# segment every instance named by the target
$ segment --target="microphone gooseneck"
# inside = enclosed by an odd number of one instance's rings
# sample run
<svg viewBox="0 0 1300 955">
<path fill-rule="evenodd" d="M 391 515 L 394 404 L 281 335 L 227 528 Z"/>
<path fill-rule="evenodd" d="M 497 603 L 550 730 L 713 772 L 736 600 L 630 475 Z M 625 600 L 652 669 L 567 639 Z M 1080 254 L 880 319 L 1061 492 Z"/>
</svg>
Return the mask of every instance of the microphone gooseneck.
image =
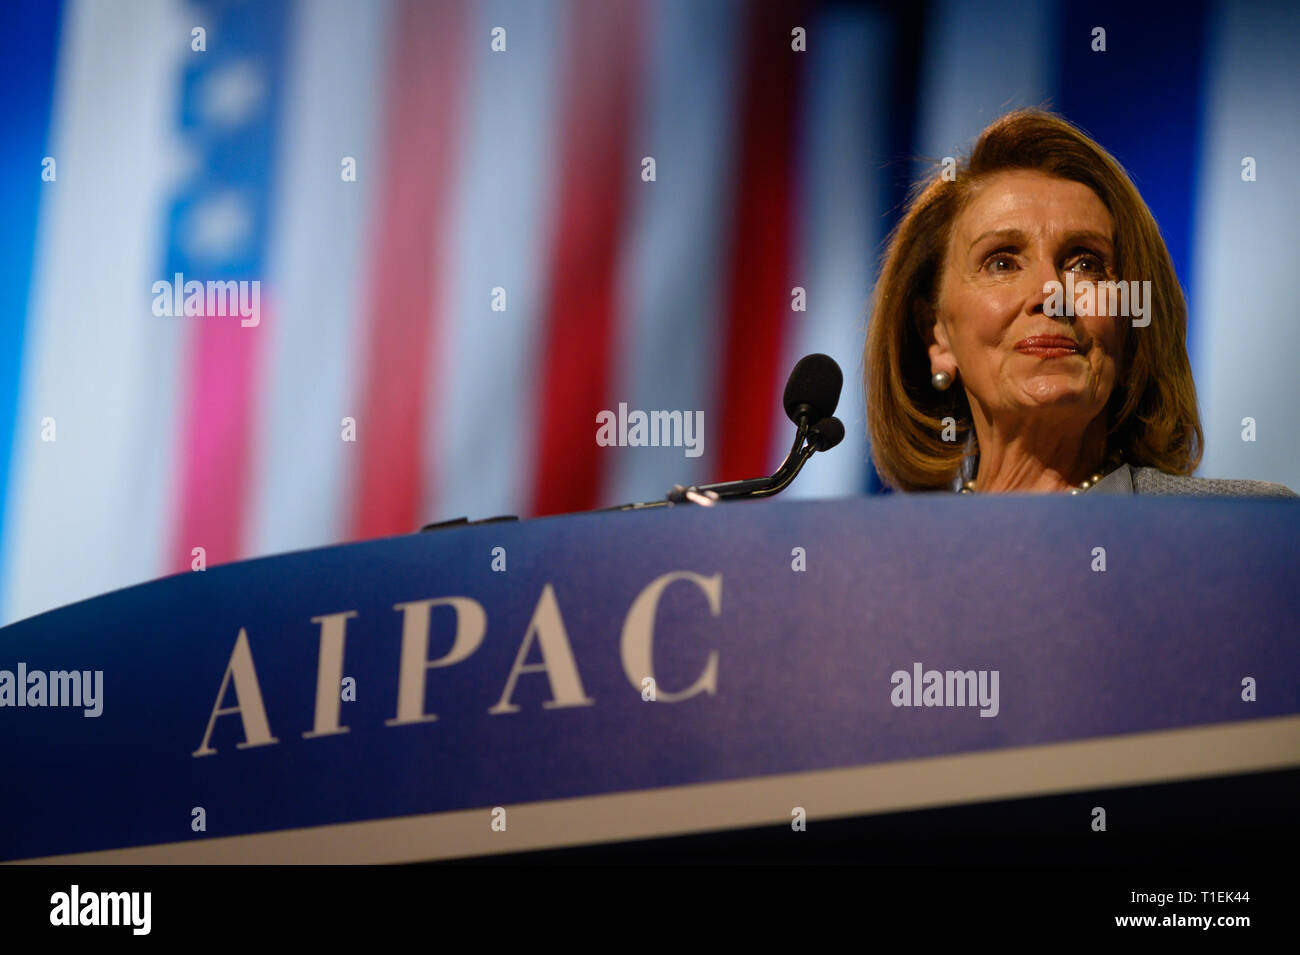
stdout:
<svg viewBox="0 0 1300 955">
<path fill-rule="evenodd" d="M 662 501 L 622 505 L 608 510 L 636 510 L 690 502 L 707 506 L 724 499 L 769 497 L 787 488 L 814 453 L 831 449 L 843 440 L 845 432 L 842 422 L 833 416 L 842 389 L 843 377 L 838 364 L 826 354 L 816 353 L 799 359 L 789 377 L 783 395 L 783 409 L 796 427 L 794 442 L 784 461 L 772 476 L 686 487 L 677 484 Z"/>
</svg>

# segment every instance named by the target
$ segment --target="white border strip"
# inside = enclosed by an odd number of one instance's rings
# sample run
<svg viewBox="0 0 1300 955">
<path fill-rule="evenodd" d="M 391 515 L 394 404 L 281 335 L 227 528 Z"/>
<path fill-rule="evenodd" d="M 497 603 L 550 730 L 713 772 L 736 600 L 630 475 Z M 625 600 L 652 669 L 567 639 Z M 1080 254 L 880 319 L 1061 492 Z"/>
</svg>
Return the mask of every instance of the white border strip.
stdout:
<svg viewBox="0 0 1300 955">
<path fill-rule="evenodd" d="M 165 216 L 188 161 L 174 126 L 179 107 L 181 71 L 190 53 L 187 38 L 197 15 L 175 0 L 142 0 L 129 4 L 68 2 L 61 22 L 49 151 L 57 160 L 57 181 L 43 184 L 13 442 L 2 576 L 4 624 L 169 573 L 166 550 L 185 348 L 193 320 L 158 317 L 152 313 L 152 285 L 165 269 Z M 45 417 L 56 420 L 56 442 L 40 439 Z"/>
<path fill-rule="evenodd" d="M 507 808 L 507 831 L 491 830 L 491 806 L 476 809 L 22 860 L 31 863 L 82 864 L 281 864 L 393 863 L 485 855 L 789 823 L 793 806 L 804 806 L 811 826 L 817 820 L 1103 788 L 1157 783 L 1300 766 L 1300 716 L 1285 717 L 853 767 L 532 803 Z"/>
</svg>

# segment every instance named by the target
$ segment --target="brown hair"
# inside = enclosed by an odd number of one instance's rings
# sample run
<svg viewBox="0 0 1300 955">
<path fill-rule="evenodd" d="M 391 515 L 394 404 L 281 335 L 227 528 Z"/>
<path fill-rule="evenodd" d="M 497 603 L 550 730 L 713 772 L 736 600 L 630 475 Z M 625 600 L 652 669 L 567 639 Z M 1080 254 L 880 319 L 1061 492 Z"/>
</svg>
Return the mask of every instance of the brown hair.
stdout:
<svg viewBox="0 0 1300 955">
<path fill-rule="evenodd" d="M 1127 463 L 1177 474 L 1191 474 L 1201 459 L 1203 437 L 1186 345 L 1186 304 L 1168 252 L 1152 214 L 1120 164 L 1093 140 L 1061 117 L 1039 110 L 1020 110 L 1006 114 L 986 128 L 952 180 L 939 174 L 917 184 L 906 212 L 889 238 L 876 288 L 864 354 L 867 421 L 874 465 L 887 484 L 903 490 L 936 489 L 954 482 L 967 455 L 976 450 L 972 415 L 963 387 L 934 390 L 926 344 L 926 324 L 933 321 L 940 276 L 953 224 L 983 178 L 1005 170 L 1034 170 L 1089 186 L 1110 211 L 1115 227 L 1116 280 L 1150 279 L 1149 325 L 1126 333 L 1122 365 L 1128 375 L 1116 384 L 1107 406 L 1107 454 L 1121 453 Z M 943 418 L 951 416 L 957 423 L 958 442 L 942 440 Z"/>
</svg>

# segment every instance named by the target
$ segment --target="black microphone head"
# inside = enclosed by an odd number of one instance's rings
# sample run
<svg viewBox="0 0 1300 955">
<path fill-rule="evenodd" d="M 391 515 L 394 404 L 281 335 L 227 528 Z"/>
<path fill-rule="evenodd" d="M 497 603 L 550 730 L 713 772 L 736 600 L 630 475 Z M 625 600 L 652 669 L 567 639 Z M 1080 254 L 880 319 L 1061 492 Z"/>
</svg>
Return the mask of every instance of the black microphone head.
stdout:
<svg viewBox="0 0 1300 955">
<path fill-rule="evenodd" d="M 819 451 L 826 451 L 840 443 L 845 436 L 845 429 L 843 423 L 836 417 L 826 417 L 819 421 L 809 430 L 808 437 L 809 443 Z"/>
<path fill-rule="evenodd" d="M 797 425 L 802 415 L 813 422 L 832 416 L 838 403 L 843 381 L 842 373 L 837 363 L 826 354 L 814 353 L 799 360 L 788 379 L 783 398 L 783 405 L 788 417 Z"/>
</svg>

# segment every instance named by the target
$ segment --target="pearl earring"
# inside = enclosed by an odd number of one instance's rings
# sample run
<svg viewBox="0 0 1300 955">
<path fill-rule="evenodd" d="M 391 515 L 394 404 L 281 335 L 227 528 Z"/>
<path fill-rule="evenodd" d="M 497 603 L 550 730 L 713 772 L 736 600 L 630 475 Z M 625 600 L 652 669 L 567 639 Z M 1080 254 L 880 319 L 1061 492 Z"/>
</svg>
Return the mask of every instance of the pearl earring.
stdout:
<svg viewBox="0 0 1300 955">
<path fill-rule="evenodd" d="M 944 391 L 948 389 L 952 382 L 952 378 L 947 372 L 935 372 L 932 376 L 932 384 L 935 389 L 940 391 Z"/>
</svg>

